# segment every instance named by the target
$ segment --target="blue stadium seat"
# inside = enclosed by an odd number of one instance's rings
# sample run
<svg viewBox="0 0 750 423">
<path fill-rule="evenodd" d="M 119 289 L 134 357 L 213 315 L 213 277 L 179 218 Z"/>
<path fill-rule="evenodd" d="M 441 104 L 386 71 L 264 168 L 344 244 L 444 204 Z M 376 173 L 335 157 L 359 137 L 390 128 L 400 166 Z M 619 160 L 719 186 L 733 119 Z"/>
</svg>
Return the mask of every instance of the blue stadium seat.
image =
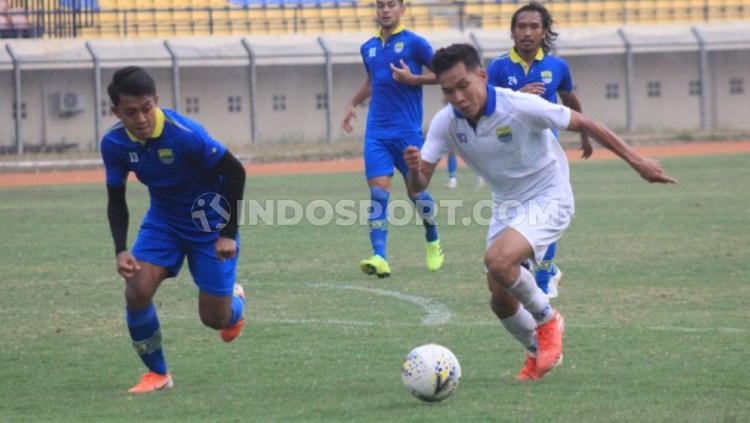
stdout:
<svg viewBox="0 0 750 423">
<path fill-rule="evenodd" d="M 91 10 L 96 11 L 100 10 L 98 0 L 60 0 L 59 2 L 61 7 L 77 11 L 82 10 Z"/>
</svg>

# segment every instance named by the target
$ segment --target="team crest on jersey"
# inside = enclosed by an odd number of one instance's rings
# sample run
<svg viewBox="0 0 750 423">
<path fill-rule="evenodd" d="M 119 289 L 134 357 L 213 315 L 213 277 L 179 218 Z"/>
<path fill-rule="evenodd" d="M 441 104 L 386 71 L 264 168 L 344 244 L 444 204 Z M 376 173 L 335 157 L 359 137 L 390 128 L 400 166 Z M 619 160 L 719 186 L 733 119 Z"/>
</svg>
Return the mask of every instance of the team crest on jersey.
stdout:
<svg viewBox="0 0 750 423">
<path fill-rule="evenodd" d="M 507 81 L 508 86 L 514 86 L 518 84 L 517 78 L 514 76 L 508 76 Z"/>
<path fill-rule="evenodd" d="M 499 141 L 502 142 L 507 142 L 511 141 L 512 137 L 512 131 L 510 127 L 508 126 L 504 126 L 500 127 L 496 127 L 496 135 Z"/>
<path fill-rule="evenodd" d="M 547 84 L 551 83 L 553 79 L 553 75 L 552 71 L 547 70 L 541 72 L 541 78 L 544 83 Z"/>
<path fill-rule="evenodd" d="M 168 148 L 164 148 L 166 149 L 159 149 L 158 152 L 159 158 L 161 162 L 167 165 L 170 165 L 174 163 L 174 156 L 172 150 Z"/>
<path fill-rule="evenodd" d="M 372 58 L 376 56 L 376 51 L 377 51 L 376 47 L 371 47 L 370 49 L 369 47 L 368 56 L 370 58 Z"/>
<path fill-rule="evenodd" d="M 468 139 L 466 134 L 460 132 L 456 134 L 457 136 L 458 143 L 465 144 L 468 142 Z"/>
<path fill-rule="evenodd" d="M 402 42 L 397 42 L 394 47 L 394 51 L 397 53 L 401 53 L 403 51 L 404 47 L 404 43 Z"/>
</svg>

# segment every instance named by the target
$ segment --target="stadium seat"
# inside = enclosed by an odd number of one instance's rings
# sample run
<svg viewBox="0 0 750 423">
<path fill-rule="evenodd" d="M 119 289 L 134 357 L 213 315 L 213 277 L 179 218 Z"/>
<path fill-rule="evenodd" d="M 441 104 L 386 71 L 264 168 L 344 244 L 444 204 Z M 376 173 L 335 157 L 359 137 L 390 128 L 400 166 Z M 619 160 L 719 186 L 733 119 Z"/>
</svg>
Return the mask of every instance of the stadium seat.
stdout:
<svg viewBox="0 0 750 423">
<path fill-rule="evenodd" d="M 501 26 L 501 5 L 494 3 L 481 3 L 477 5 L 472 5 L 472 13 L 477 13 L 481 17 L 480 21 L 483 28 L 492 29 L 497 28 Z"/>
<path fill-rule="evenodd" d="M 281 34 L 299 32 L 310 33 L 352 31 L 372 31 L 376 30 L 374 0 L 98 0 L 99 11 L 91 28 L 82 31 L 88 37 L 139 36 L 137 37 L 221 34 Z M 560 27 L 635 24 L 685 23 L 750 18 L 750 0 L 570 0 L 546 2 L 547 6 Z M 448 0 L 438 0 L 440 7 L 436 7 L 435 0 L 413 0 L 408 2 L 403 24 L 416 31 L 442 30 L 454 27 L 459 6 Z M 463 23 L 473 28 L 508 30 L 512 15 L 522 3 L 491 0 L 467 0 L 463 5 Z M 17 18 L 19 27 L 29 32 L 32 28 L 24 11 L 24 18 Z M 0 0 L 0 11 L 8 8 L 10 0 Z M 4 26 L 14 25 L 6 15 Z"/>
<path fill-rule="evenodd" d="M 32 30 L 33 28 L 26 14 L 25 8 L 10 8 L 6 10 L 6 15 L 12 27 L 12 36 L 19 37 L 28 37 L 32 36 Z"/>
<path fill-rule="evenodd" d="M 567 7 L 567 15 L 568 19 L 566 25 L 567 26 L 580 26 L 589 24 L 589 3 L 579 2 L 571 2 L 566 3 Z"/>
<path fill-rule="evenodd" d="M 614 2 L 608 1 L 604 2 L 603 6 L 602 24 L 607 25 L 621 25 L 623 22 L 624 8 L 622 2 Z"/>
<path fill-rule="evenodd" d="M 0 37 L 10 37 L 12 34 L 12 24 L 8 16 L 4 13 L 0 13 Z"/>
</svg>

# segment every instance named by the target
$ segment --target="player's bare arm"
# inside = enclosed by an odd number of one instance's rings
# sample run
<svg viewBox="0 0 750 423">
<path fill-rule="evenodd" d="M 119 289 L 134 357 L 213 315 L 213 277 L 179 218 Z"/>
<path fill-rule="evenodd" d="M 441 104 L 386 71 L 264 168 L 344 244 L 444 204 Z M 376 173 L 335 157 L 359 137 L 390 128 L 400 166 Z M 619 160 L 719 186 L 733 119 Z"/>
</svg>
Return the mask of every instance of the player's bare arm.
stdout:
<svg viewBox="0 0 750 423">
<path fill-rule="evenodd" d="M 357 120 L 356 108 L 371 96 L 371 78 L 368 73 L 368 77 L 347 105 L 345 111 L 341 124 L 342 129 L 347 133 L 352 133 L 353 128 L 351 123 L 352 119 Z"/>
<path fill-rule="evenodd" d="M 423 192 L 428 186 L 432 176 L 436 168 L 437 164 L 427 162 L 421 159 L 421 154 L 419 149 L 413 146 L 405 148 L 404 155 L 404 159 L 408 167 L 407 178 L 406 176 L 407 185 L 412 192 Z"/>
<path fill-rule="evenodd" d="M 581 103 L 577 96 L 574 92 L 558 91 L 560 97 L 563 104 L 571 109 L 583 114 L 583 112 Z M 581 157 L 585 159 L 589 158 L 593 152 L 593 148 L 588 137 L 587 133 L 583 132 L 581 134 Z"/>
<path fill-rule="evenodd" d="M 413 74 L 408 66 L 403 59 L 400 62 L 400 67 L 391 63 L 390 66 L 392 73 L 393 79 L 401 83 L 411 85 L 420 85 L 435 84 L 437 83 L 437 79 L 434 73 L 430 71 L 427 71 L 420 75 Z"/>
<path fill-rule="evenodd" d="M 571 119 L 567 129 L 578 132 L 585 132 L 592 136 L 597 142 L 617 155 L 629 164 L 644 179 L 653 183 L 676 183 L 677 180 L 664 173 L 659 161 L 642 156 L 629 146 L 617 135 L 603 125 L 595 121 L 576 111 L 571 111 Z"/>
</svg>

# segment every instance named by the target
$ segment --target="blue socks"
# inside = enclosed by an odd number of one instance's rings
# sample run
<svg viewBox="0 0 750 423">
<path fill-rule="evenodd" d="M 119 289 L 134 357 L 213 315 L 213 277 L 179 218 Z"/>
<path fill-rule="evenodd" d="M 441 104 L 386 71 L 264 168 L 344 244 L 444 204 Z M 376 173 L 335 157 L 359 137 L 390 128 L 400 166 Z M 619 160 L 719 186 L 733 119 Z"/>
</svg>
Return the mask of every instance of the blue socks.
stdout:
<svg viewBox="0 0 750 423">
<path fill-rule="evenodd" d="M 378 187 L 370 187 L 371 201 L 371 205 L 369 209 L 368 223 L 370 232 L 370 238 L 374 254 L 378 255 L 386 259 L 386 246 L 388 230 L 388 204 L 390 193 Z M 433 198 L 426 192 L 422 192 L 417 197 L 412 199 L 419 215 L 422 219 L 425 227 L 425 235 L 427 242 L 432 242 L 438 240 L 438 236 L 437 225 L 435 221 L 435 206 Z"/>
<path fill-rule="evenodd" d="M 231 306 L 232 310 L 232 315 L 230 321 L 230 326 L 233 325 L 243 318 L 244 310 L 244 301 L 241 297 L 237 296 L 232 296 L 232 302 Z"/>
<path fill-rule="evenodd" d="M 536 283 L 543 292 L 548 293 L 549 281 L 557 272 L 557 271 L 553 262 L 556 252 L 556 242 L 549 245 L 542 262 L 537 268 L 535 275 Z"/>
<path fill-rule="evenodd" d="M 435 205 L 433 199 L 428 192 L 425 191 L 420 193 L 417 197 L 412 200 L 415 204 L 419 216 L 423 219 L 423 223 L 425 227 L 425 236 L 427 242 L 432 242 L 438 239 L 437 225 L 435 219 Z"/>
<path fill-rule="evenodd" d="M 149 370 L 163 375 L 167 373 L 167 367 L 162 348 L 162 340 L 159 322 L 155 306 L 151 303 L 146 309 L 134 311 L 126 310 L 126 320 L 133 344 L 136 351 Z"/>
<path fill-rule="evenodd" d="M 447 164 L 448 168 L 449 178 L 455 178 L 457 173 L 457 159 L 455 154 L 449 154 L 448 157 Z"/>
<path fill-rule="evenodd" d="M 368 223 L 370 232 L 370 237 L 373 253 L 387 259 L 386 252 L 387 237 L 388 231 L 387 213 L 388 202 L 390 193 L 378 187 L 370 187 L 371 201 L 371 205 L 369 209 Z"/>
</svg>

